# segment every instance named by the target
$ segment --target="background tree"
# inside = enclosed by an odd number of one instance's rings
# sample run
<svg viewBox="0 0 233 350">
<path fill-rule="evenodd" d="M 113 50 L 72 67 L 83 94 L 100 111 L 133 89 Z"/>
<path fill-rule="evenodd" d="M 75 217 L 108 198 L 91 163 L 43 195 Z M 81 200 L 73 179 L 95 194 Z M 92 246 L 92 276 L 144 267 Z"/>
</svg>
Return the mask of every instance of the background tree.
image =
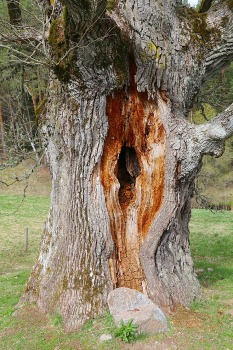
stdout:
<svg viewBox="0 0 233 350">
<path fill-rule="evenodd" d="M 1 164 L 1 168 L 14 165 L 29 157 L 34 158 L 39 165 L 42 153 L 42 149 L 37 126 L 36 115 L 37 111 L 43 103 L 43 96 L 46 83 L 46 79 L 47 69 L 45 64 L 45 51 L 42 50 L 43 46 L 43 14 L 37 4 L 28 0 L 21 1 L 15 0 L 8 0 L 10 1 L 1 2 L 0 7 L 1 12 L 0 21 L 1 26 L 0 47 L 1 77 L 0 75 L 0 100 L 2 120 L 1 127 L 2 143 L 1 147 L 4 154 L 5 162 Z"/>
<path fill-rule="evenodd" d="M 159 305 L 171 307 L 176 304 L 188 305 L 199 293 L 199 285 L 194 270 L 189 247 L 189 222 L 194 181 L 201 167 L 203 154 L 222 155 L 224 142 L 233 132 L 232 105 L 209 122 L 195 126 L 186 119 L 203 81 L 233 58 L 232 5 L 230 1 L 209 2 L 205 12 L 200 13 L 182 5 L 182 1 L 145 1 L 66 0 L 51 3 L 47 10 L 49 29 L 48 45 L 51 66 L 46 105 L 41 114 L 40 118 L 53 178 L 50 212 L 41 246 L 38 261 L 31 274 L 22 301 L 35 301 L 42 312 L 58 312 L 62 314 L 66 329 L 74 330 L 88 318 L 103 312 L 106 306 L 106 298 L 109 291 L 120 286 L 134 288 L 144 292 Z"/>
</svg>

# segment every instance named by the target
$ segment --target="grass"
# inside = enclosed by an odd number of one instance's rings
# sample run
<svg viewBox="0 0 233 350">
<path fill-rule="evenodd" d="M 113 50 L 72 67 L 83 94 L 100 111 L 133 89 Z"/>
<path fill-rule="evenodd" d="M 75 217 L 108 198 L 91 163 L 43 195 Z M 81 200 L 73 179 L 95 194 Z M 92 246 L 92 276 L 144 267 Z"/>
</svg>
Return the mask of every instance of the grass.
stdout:
<svg viewBox="0 0 233 350">
<path fill-rule="evenodd" d="M 204 287 L 219 288 L 222 290 L 231 288 L 231 292 L 233 292 L 233 217 L 233 213 L 229 211 L 219 212 L 214 212 L 197 209 L 193 211 L 192 220 L 190 225 L 191 233 L 191 243 L 192 253 L 196 269 L 204 269 L 204 273 L 200 274 L 199 278 L 201 283 Z M 208 272 L 208 268 L 214 270 Z"/>
<path fill-rule="evenodd" d="M 94 349 L 98 341 L 97 335 L 99 336 L 105 332 L 115 332 L 115 327 L 111 322 L 109 315 L 104 318 L 89 321 L 79 333 L 70 335 L 64 333 L 61 326 L 62 322 L 61 315 L 55 314 L 50 317 L 38 315 L 35 306 L 28 306 L 19 311 L 19 316 L 11 317 L 16 305 L 22 293 L 31 268 L 35 260 L 38 253 L 38 246 L 41 236 L 49 207 L 49 197 L 27 196 L 25 200 L 21 204 L 22 196 L 16 195 L 2 196 L 0 198 L 0 219 L 1 245 L 0 256 L 1 260 L 0 273 L 0 333 L 2 332 L 0 339 L 2 348 L 11 350 L 16 349 L 33 350 L 46 349 L 54 349 L 57 345 L 60 349 L 83 349 L 83 344 L 85 344 L 85 349 Z M 100 343 L 97 349 L 119 349 L 118 341 L 113 340 L 111 344 Z M 29 247 L 27 253 L 25 249 L 25 229 L 29 227 Z"/>
<path fill-rule="evenodd" d="M 101 334 L 106 333 L 114 334 L 115 328 L 109 313 L 104 317 L 88 321 L 80 331 L 73 334 L 65 334 L 62 328 L 62 317 L 58 314 L 48 316 L 39 314 L 35 306 L 27 305 L 19 310 L 18 317 L 13 317 L 12 314 L 22 292 L 31 268 L 38 253 L 38 246 L 49 206 L 49 196 L 28 196 L 21 205 L 22 196 L 10 194 L 0 196 L 0 223 L 1 247 L 0 256 L 1 260 L 0 273 L 0 314 L 1 318 L 0 327 L 0 341 L 2 349 L 17 350 L 60 350 L 79 349 L 90 350 L 99 349 L 120 350 L 129 348 L 117 339 L 102 343 L 99 340 Z M 175 343 L 179 349 L 188 350 L 223 349 L 221 350 L 233 349 L 233 319 L 225 312 L 229 309 L 233 309 L 233 300 L 229 307 L 226 301 L 233 299 L 233 212 L 222 212 L 212 213 L 208 211 L 196 209 L 193 213 L 191 223 L 191 247 L 196 269 L 205 269 L 199 276 L 203 292 L 202 298 L 194 303 L 190 310 L 178 307 L 170 318 L 171 330 L 169 334 L 142 338 L 129 347 L 133 349 L 143 349 L 145 345 L 150 349 L 154 349 L 154 344 L 160 344 L 160 349 L 173 349 L 171 344 Z M 29 250 L 25 251 L 25 228 L 29 228 Z"/>
</svg>

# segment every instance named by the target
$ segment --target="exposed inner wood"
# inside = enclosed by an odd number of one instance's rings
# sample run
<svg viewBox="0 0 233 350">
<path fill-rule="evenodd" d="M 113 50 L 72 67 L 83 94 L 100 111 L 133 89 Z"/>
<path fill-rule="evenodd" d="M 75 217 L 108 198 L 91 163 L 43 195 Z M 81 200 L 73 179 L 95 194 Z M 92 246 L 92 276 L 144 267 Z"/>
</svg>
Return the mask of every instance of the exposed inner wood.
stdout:
<svg viewBox="0 0 233 350">
<path fill-rule="evenodd" d="M 132 74 L 131 83 L 128 91 L 122 90 L 107 98 L 107 113 L 109 124 L 109 129 L 105 144 L 102 160 L 101 174 L 110 221 L 112 234 L 115 246 L 114 252 L 109 262 L 112 276 L 115 286 L 124 286 L 142 291 L 146 288 L 144 275 L 139 256 L 140 248 L 144 238 L 148 232 L 151 224 L 159 210 L 163 201 L 165 162 L 165 133 L 158 108 L 155 100 L 148 100 L 147 94 L 138 92 L 134 80 L 134 74 Z"/>
</svg>

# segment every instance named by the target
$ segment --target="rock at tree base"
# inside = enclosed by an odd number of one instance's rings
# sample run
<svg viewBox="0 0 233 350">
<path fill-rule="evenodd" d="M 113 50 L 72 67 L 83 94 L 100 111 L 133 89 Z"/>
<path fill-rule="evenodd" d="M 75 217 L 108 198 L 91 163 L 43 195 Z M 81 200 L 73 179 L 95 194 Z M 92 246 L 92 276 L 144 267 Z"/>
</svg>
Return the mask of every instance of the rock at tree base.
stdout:
<svg viewBox="0 0 233 350">
<path fill-rule="evenodd" d="M 121 320 L 123 320 L 125 324 L 131 319 L 133 319 L 133 323 L 138 325 L 140 331 L 152 334 L 154 333 L 165 332 L 168 330 L 168 326 L 166 318 L 162 310 L 158 307 L 149 299 L 145 295 L 141 293 L 136 290 L 123 287 L 114 290 L 109 293 L 108 298 L 108 304 L 110 312 L 114 319 L 116 326 L 120 326 Z"/>
</svg>

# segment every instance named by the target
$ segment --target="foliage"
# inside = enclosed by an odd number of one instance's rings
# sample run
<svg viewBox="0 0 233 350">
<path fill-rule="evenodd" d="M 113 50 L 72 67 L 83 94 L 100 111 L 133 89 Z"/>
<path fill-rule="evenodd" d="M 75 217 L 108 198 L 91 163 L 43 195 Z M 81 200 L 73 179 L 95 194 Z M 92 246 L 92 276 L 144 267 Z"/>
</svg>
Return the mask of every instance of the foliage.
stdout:
<svg viewBox="0 0 233 350">
<path fill-rule="evenodd" d="M 48 77 L 48 70 L 44 64 L 45 56 L 45 52 L 43 42 L 39 42 L 32 39 L 23 39 L 25 32 L 30 33 L 31 28 L 36 34 L 43 33 L 43 13 L 37 2 L 30 0 L 21 0 L 20 7 L 22 22 L 19 26 L 15 26 L 10 23 L 7 10 L 6 1 L 0 1 L 0 21 L 1 27 L 0 62 L 1 67 L 0 84 L 0 111 L 3 121 L 0 132 L 2 136 L 0 142 L 0 150 L 4 150 L 5 156 L 20 161 L 27 157 L 34 156 L 39 163 L 43 151 L 38 130 L 35 112 L 43 99 Z"/>
<path fill-rule="evenodd" d="M 128 343 L 137 338 L 138 332 L 138 325 L 134 324 L 133 323 L 133 319 L 131 319 L 126 323 L 125 324 L 123 320 L 121 320 L 121 324 L 120 328 L 116 330 L 115 335 L 115 336 Z"/>
<path fill-rule="evenodd" d="M 61 326 L 62 324 L 63 318 L 62 320 L 62 315 L 58 313 L 55 313 L 55 314 L 51 316 L 51 319 L 54 326 Z"/>
</svg>

